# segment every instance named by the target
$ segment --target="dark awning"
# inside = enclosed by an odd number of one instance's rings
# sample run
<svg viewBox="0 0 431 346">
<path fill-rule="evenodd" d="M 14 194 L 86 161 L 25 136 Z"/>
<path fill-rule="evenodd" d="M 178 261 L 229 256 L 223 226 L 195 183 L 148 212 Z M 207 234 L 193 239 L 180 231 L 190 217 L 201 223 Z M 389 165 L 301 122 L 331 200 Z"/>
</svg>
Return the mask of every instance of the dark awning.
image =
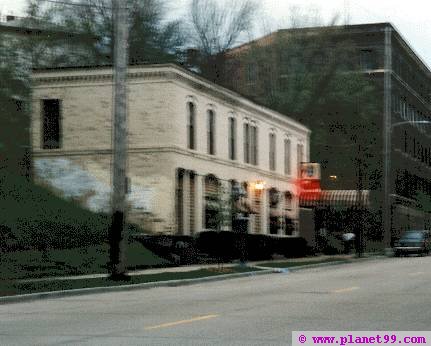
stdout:
<svg viewBox="0 0 431 346">
<path fill-rule="evenodd" d="M 362 190 L 360 194 L 358 190 L 322 190 L 319 195 L 314 192 L 304 192 L 300 194 L 299 202 L 301 207 L 350 207 L 357 206 L 361 205 L 365 207 L 368 207 L 370 203 L 369 198 L 370 194 L 370 190 Z M 358 199 L 361 193 L 361 201 Z"/>
</svg>

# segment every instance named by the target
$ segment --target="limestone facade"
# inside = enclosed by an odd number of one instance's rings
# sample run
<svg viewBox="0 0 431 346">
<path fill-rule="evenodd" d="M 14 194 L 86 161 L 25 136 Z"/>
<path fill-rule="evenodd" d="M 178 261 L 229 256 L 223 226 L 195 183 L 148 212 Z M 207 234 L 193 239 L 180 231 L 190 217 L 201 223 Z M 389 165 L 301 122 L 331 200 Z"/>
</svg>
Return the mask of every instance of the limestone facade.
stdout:
<svg viewBox="0 0 431 346">
<path fill-rule="evenodd" d="M 256 233 L 294 236 L 298 234 L 298 200 L 295 188 L 299 163 L 309 161 L 309 129 L 288 117 L 256 104 L 238 94 L 214 84 L 174 64 L 134 66 L 128 69 L 128 163 L 130 220 L 143 226 L 147 231 L 171 234 L 194 234 L 206 229 L 231 229 L 232 211 L 232 186 L 243 186 L 247 193 L 248 206 L 255 211 L 249 216 L 248 231 Z M 113 81 L 111 68 L 61 69 L 38 71 L 33 74 L 32 119 L 31 134 L 36 178 L 49 184 L 60 193 L 78 200 L 90 209 L 108 212 L 111 190 Z M 54 144 L 47 146 L 47 141 L 53 135 Z M 58 133 L 48 133 L 53 129 Z"/>
</svg>

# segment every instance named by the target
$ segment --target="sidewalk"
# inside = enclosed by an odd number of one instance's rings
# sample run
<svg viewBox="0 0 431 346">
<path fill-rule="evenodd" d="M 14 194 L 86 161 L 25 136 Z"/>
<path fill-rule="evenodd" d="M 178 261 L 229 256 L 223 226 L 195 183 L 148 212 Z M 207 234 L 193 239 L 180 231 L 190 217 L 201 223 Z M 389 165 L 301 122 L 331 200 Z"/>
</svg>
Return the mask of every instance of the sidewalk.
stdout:
<svg viewBox="0 0 431 346">
<path fill-rule="evenodd" d="M 156 268 L 152 269 L 129 271 L 127 275 L 134 276 L 139 276 L 166 273 L 170 273 L 187 272 L 202 269 L 228 268 L 238 266 L 239 262 L 229 262 L 231 263 L 213 264 L 204 264 L 190 265 L 175 267 Z M 342 260 L 350 260 L 355 258 L 355 255 L 335 255 L 331 256 L 327 255 L 320 255 L 322 256 L 295 258 L 288 259 L 284 258 L 247 262 L 247 266 L 252 268 L 256 266 L 256 269 L 276 269 L 276 267 L 267 267 L 259 266 L 259 264 L 272 262 L 273 263 L 281 262 L 285 263 L 292 262 L 292 263 L 299 262 L 308 262 L 311 264 L 327 259 L 334 258 Z M 50 277 L 16 280 L 23 283 L 28 282 L 54 281 L 67 280 L 78 280 L 85 279 L 106 278 L 110 275 L 106 273 L 101 273 L 99 274 L 90 274 L 70 276 L 64 276 Z"/>
<path fill-rule="evenodd" d="M 148 289 L 160 287 L 173 287 L 248 277 L 273 274 L 280 274 L 327 266 L 344 264 L 362 260 L 375 259 L 385 257 L 374 254 L 370 254 L 359 259 L 354 255 L 321 256 L 287 259 L 281 258 L 265 261 L 258 261 L 248 262 L 240 271 L 234 269 L 230 272 L 216 272 L 194 276 L 193 273 L 200 270 L 221 268 L 240 267 L 239 263 L 208 264 L 184 266 L 132 271 L 128 273 L 131 277 L 130 282 L 126 281 L 116 282 L 105 280 L 109 275 L 107 273 L 83 275 L 50 277 L 43 278 L 16 280 L 17 284 L 28 285 L 36 285 L 32 292 L 24 292 L 0 296 L 0 305 L 27 301 L 93 294 Z M 75 280 L 96 281 L 95 286 L 82 285 L 77 282 L 74 286 Z M 153 278 L 161 274 L 160 280 Z M 37 285 L 41 285 L 38 290 Z"/>
</svg>

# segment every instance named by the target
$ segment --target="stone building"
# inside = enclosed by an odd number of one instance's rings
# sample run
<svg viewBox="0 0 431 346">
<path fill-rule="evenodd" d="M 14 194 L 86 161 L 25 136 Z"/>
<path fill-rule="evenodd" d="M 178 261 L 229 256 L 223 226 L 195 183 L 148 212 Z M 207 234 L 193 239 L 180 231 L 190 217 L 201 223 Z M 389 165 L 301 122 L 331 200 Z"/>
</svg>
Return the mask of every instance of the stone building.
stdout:
<svg viewBox="0 0 431 346">
<path fill-rule="evenodd" d="M 298 199 L 295 187 L 299 163 L 309 160 L 309 129 L 284 115 L 254 103 L 236 93 L 212 83 L 175 65 L 137 65 L 128 69 L 128 163 L 130 220 L 155 233 L 178 234 L 194 234 L 203 230 L 219 229 L 230 230 L 232 223 L 232 193 L 239 190 L 242 196 L 238 209 L 249 215 L 247 232 L 280 235 L 298 235 Z M 51 186 L 66 197 L 74 198 L 92 210 L 109 212 L 112 156 L 112 99 L 113 89 L 112 68 L 87 68 L 40 70 L 33 73 L 32 118 L 32 144 L 36 179 Z"/>
<path fill-rule="evenodd" d="M 95 38 L 76 32 L 68 32 L 52 24 L 30 18 L 17 17 L 10 15 L 4 16 L 0 15 L 0 74 L 2 81 L 0 89 L 0 128 L 8 130 L 0 133 L 0 169 L 5 168 L 12 173 L 30 178 L 32 174 L 30 151 L 28 99 L 30 88 L 29 78 L 32 68 L 44 66 L 61 65 L 63 61 L 61 57 L 67 56 L 69 63 L 81 63 L 89 60 L 84 47 L 95 44 Z"/>
<path fill-rule="evenodd" d="M 14 53 L 17 59 L 15 62 L 16 68 L 21 70 L 24 75 L 28 69 L 57 66 L 80 66 L 88 64 L 93 58 L 89 50 L 97 44 L 97 38 L 86 33 L 75 31 L 67 31 L 59 25 L 30 17 L 19 17 L 11 15 L 0 16 L 0 44 Z"/>
</svg>

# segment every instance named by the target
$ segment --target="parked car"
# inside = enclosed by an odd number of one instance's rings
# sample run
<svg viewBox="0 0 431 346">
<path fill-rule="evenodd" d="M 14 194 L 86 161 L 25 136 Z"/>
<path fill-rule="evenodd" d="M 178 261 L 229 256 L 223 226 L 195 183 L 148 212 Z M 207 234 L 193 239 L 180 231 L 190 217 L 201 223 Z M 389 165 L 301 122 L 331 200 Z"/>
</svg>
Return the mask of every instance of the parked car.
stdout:
<svg viewBox="0 0 431 346">
<path fill-rule="evenodd" d="M 426 230 L 412 230 L 404 233 L 399 240 L 395 243 L 394 248 L 394 252 L 395 256 L 399 256 L 408 254 L 415 253 L 420 255 L 429 254 L 431 249 L 431 235 L 430 231 Z"/>
</svg>

